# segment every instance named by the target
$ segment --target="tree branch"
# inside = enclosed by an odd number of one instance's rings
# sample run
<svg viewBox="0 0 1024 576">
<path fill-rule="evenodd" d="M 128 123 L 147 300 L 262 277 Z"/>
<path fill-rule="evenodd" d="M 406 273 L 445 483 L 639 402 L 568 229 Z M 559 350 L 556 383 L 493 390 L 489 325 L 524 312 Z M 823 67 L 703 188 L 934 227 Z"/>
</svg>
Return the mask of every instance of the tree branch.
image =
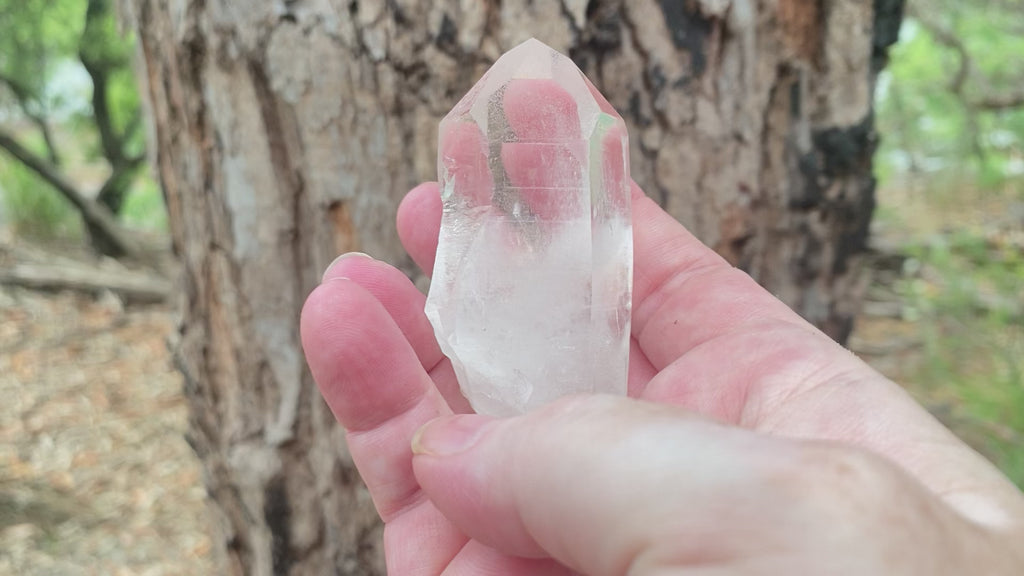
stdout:
<svg viewBox="0 0 1024 576">
<path fill-rule="evenodd" d="M 18 263 L 0 270 L 0 284 L 19 286 L 40 290 L 73 290 L 91 293 L 97 293 L 107 290 L 115 293 L 128 302 L 153 303 L 165 301 L 170 295 L 172 286 L 162 277 L 127 269 L 117 270 L 106 270 L 82 265 L 25 263 Z"/>
<path fill-rule="evenodd" d="M 1024 107 L 1024 91 L 1003 94 L 995 93 L 987 93 L 976 96 L 967 95 L 965 87 L 973 69 L 973 61 L 963 42 L 952 31 L 945 28 L 927 17 L 922 17 L 921 12 L 908 5 L 908 11 L 933 38 L 940 44 L 955 51 L 959 58 L 959 65 L 957 71 L 948 88 L 950 92 L 960 97 L 971 113 L 979 110 L 988 111 L 998 111 Z"/>
<path fill-rule="evenodd" d="M 126 158 L 118 164 L 112 166 L 112 172 L 100 189 L 96 197 L 97 202 L 115 214 L 119 213 L 139 169 L 145 161 L 145 156 L 139 155 L 130 158 Z"/>
<path fill-rule="evenodd" d="M 61 165 L 60 156 L 48 122 L 45 116 L 36 113 L 31 110 L 30 101 L 33 97 L 29 89 L 10 77 L 0 74 L 0 83 L 6 85 L 18 102 L 23 114 L 37 126 L 42 136 L 47 149 L 47 154 L 50 162 L 55 165 Z"/>
<path fill-rule="evenodd" d="M 957 53 L 959 61 L 958 69 L 948 87 L 949 91 L 959 96 L 963 95 L 964 87 L 970 75 L 972 67 L 972 60 L 963 42 L 953 33 L 928 17 L 922 15 L 921 11 L 914 8 L 912 4 L 908 4 L 906 9 L 909 15 L 917 21 L 939 44 L 951 49 Z"/>
<path fill-rule="evenodd" d="M 85 196 L 69 183 L 55 167 L 19 144 L 12 136 L 0 128 L 0 147 L 8 152 L 11 156 L 38 175 L 60 193 L 77 208 L 94 238 L 100 242 L 102 251 L 113 256 L 135 255 L 137 252 L 136 245 L 119 225 L 111 213 Z"/>
<path fill-rule="evenodd" d="M 995 111 L 1024 107 L 1024 91 L 1005 94 L 992 94 L 973 100 L 972 106 L 982 110 Z"/>
</svg>

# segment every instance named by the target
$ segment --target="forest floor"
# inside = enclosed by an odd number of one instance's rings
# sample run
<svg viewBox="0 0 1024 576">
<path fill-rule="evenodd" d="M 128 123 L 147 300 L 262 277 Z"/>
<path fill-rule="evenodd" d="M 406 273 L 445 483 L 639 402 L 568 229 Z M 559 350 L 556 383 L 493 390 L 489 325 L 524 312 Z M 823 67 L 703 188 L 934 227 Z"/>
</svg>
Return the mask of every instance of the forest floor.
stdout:
<svg viewBox="0 0 1024 576">
<path fill-rule="evenodd" d="M 185 438 L 187 415 L 180 376 L 171 365 L 167 341 L 174 328 L 174 315 L 167 305 L 127 306 L 110 293 L 97 297 L 70 292 L 48 293 L 4 286 L 0 291 L 0 575 L 148 575 L 215 574 L 210 527 L 200 466 Z"/>
<path fill-rule="evenodd" d="M 211 517 L 205 507 L 201 468 L 185 439 L 187 412 L 180 378 L 171 365 L 167 342 L 177 317 L 169 305 L 125 305 L 110 293 L 98 297 L 67 292 L 47 293 L 20 288 L 0 287 L 0 574 L 49 575 L 216 574 Z M 907 386 L 931 410 L 982 451 L 998 459 L 988 448 L 993 437 L 1019 443 L 1018 433 L 999 422 L 972 416 L 947 389 L 921 385 L 922 365 L 930 361 L 926 335 L 901 284 L 906 277 L 906 259 L 883 249 L 873 260 L 873 280 L 863 314 L 849 346 L 886 375 Z M 906 241 L 883 229 L 879 240 Z M 4 242 L 0 242 L 0 267 L 5 253 Z"/>
</svg>

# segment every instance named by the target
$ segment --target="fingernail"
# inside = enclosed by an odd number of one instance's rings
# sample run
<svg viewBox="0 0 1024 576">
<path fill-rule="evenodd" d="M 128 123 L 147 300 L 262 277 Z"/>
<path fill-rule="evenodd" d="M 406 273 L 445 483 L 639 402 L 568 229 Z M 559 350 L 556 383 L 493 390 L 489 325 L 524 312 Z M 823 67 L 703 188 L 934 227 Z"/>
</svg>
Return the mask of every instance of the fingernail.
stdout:
<svg viewBox="0 0 1024 576">
<path fill-rule="evenodd" d="M 464 452 L 472 447 L 495 420 L 491 418 L 474 414 L 438 418 L 427 423 L 417 431 L 412 440 L 412 450 L 415 455 L 449 456 Z"/>
<path fill-rule="evenodd" d="M 322 278 L 322 282 L 326 280 L 331 270 L 339 263 L 344 260 L 355 257 L 357 258 L 374 259 L 370 256 L 361 252 L 349 252 L 339 256 L 332 261 L 325 270 Z"/>
</svg>

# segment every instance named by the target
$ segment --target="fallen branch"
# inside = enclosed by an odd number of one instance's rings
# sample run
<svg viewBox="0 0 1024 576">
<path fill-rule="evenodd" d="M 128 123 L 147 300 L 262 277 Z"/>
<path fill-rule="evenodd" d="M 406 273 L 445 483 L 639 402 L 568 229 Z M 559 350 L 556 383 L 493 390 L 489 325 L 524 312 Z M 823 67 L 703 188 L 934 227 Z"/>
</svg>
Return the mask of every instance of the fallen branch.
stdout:
<svg viewBox="0 0 1024 576">
<path fill-rule="evenodd" d="M 122 298 L 127 303 L 157 303 L 165 301 L 171 293 L 171 283 L 164 278 L 150 274 L 128 270 L 110 271 L 102 269 L 63 265 L 59 266 L 29 263 L 19 263 L 5 269 L 0 269 L 0 284 L 40 290 L 70 290 L 95 294 L 110 291 Z"/>
</svg>

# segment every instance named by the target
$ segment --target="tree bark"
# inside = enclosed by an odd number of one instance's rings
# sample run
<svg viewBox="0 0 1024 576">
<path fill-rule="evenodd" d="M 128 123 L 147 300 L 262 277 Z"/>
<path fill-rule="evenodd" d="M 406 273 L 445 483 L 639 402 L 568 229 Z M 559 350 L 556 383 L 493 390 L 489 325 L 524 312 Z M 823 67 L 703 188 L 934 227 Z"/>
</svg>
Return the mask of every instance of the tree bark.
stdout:
<svg viewBox="0 0 1024 576">
<path fill-rule="evenodd" d="M 231 574 L 381 574 L 380 527 L 336 426 L 303 364 L 296 327 L 300 306 L 326 266 L 339 252 L 361 249 L 415 273 L 397 238 L 393 222 L 398 199 L 416 182 L 435 178 L 437 122 L 501 53 L 533 35 L 573 57 L 628 120 L 634 177 L 649 193 L 708 244 L 840 341 L 849 334 L 862 287 L 859 270 L 874 202 L 872 97 L 874 81 L 899 27 L 903 0 L 560 0 L 290 0 L 284 1 L 138 0 L 122 4 L 138 34 L 156 149 L 156 166 L 167 200 L 174 244 L 183 264 L 184 311 L 175 355 L 186 377 L 192 423 L 191 442 L 205 465 L 207 486 L 221 520 L 222 544 Z"/>
</svg>

